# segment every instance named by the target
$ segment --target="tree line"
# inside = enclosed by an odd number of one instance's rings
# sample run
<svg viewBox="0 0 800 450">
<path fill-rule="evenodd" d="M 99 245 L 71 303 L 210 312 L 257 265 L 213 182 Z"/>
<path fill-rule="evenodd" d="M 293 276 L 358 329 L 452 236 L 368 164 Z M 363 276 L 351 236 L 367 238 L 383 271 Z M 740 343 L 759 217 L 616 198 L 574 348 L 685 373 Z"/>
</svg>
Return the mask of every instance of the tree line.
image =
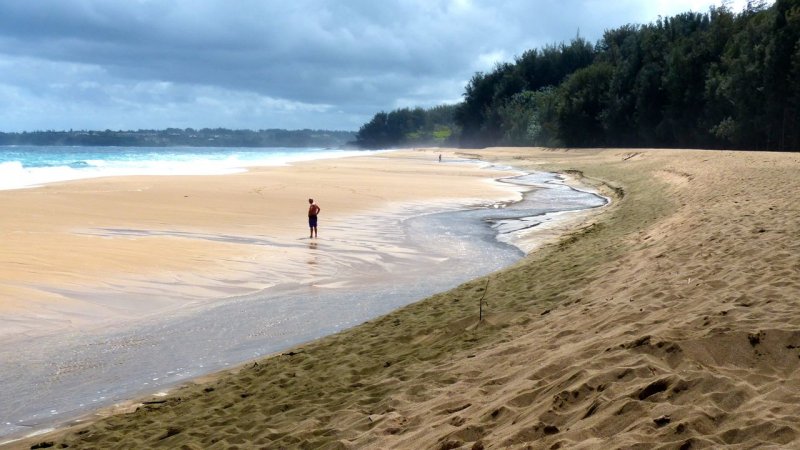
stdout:
<svg viewBox="0 0 800 450">
<path fill-rule="evenodd" d="M 0 145 L 27 145 L 102 146 L 162 147 L 171 146 L 214 147 L 326 147 L 337 148 L 351 143 L 355 137 L 355 133 L 348 131 L 267 129 L 269 130 L 233 130 L 221 128 L 186 129 L 169 128 L 161 130 L 106 131 L 42 131 L 11 133 L 0 133 Z"/>
<path fill-rule="evenodd" d="M 567 43 L 526 51 L 512 62 L 498 64 L 490 73 L 477 72 L 466 85 L 463 103 L 446 107 L 452 112 L 451 141 L 466 147 L 501 145 L 524 146 L 574 146 L 671 147 L 800 150 L 800 0 L 777 0 L 769 8 L 762 2 L 751 2 L 738 14 L 725 7 L 711 7 L 707 13 L 688 12 L 643 25 L 627 25 L 607 31 L 594 45 L 579 36 Z M 429 110 L 403 110 L 379 113 L 359 130 L 356 141 L 362 145 L 387 147 L 407 144 L 423 121 L 389 120 L 404 117 L 411 111 L 424 118 Z"/>
<path fill-rule="evenodd" d="M 374 115 L 372 119 L 361 127 L 356 136 L 356 145 L 367 148 L 384 148 L 404 146 L 439 145 L 455 145 L 459 142 L 455 139 L 460 135 L 460 130 L 455 120 L 457 105 L 442 105 L 427 109 L 418 108 L 400 108 L 387 113 L 382 111 Z"/>
</svg>

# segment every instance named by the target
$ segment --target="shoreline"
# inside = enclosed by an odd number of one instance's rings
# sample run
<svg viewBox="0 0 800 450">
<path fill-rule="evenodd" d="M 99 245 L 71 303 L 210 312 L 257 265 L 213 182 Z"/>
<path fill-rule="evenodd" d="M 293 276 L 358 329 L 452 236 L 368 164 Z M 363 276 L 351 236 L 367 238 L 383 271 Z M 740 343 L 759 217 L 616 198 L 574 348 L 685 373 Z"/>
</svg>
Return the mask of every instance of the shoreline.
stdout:
<svg viewBox="0 0 800 450">
<path fill-rule="evenodd" d="M 381 154 L 385 150 L 337 150 L 308 147 L 289 148 L 281 147 L 254 148 L 228 147 L 97 147 L 75 146 L 26 146 L 19 146 L 21 151 L 4 152 L 4 146 L 0 146 L 0 159 L 7 160 L 0 163 L 0 190 L 11 190 L 36 188 L 57 183 L 130 176 L 212 176 L 247 172 L 249 168 L 285 166 L 300 162 Z M 118 154 L 119 150 L 134 150 L 130 153 Z M 33 149 L 35 156 L 24 154 Z M 40 149 L 49 149 L 43 153 Z"/>
<path fill-rule="evenodd" d="M 535 217 L 536 221 L 514 233 L 507 233 L 508 237 L 499 234 L 499 240 L 515 246 L 527 255 L 547 245 L 557 242 L 565 236 L 590 226 L 596 222 L 601 214 L 613 203 L 612 199 L 616 194 L 611 187 L 602 181 L 589 179 L 580 174 L 575 174 L 568 171 L 563 171 L 556 174 L 561 178 L 560 183 L 576 191 L 589 193 L 603 199 L 604 203 L 594 207 L 545 213 L 540 217 Z"/>
<path fill-rule="evenodd" d="M 323 160 L 286 167 L 254 168 L 243 174 L 190 177 L 130 177 L 98 179 L 61 183 L 28 190 L 0 192 L 0 206 L 18 213 L 0 218 L 0 234 L 6 235 L 6 251 L 0 262 L 0 312 L 8 319 L 0 329 L 0 336 L 23 335 L 42 328 L 42 320 L 55 326 L 66 317 L 76 324 L 60 326 L 79 327 L 114 318 L 114 322 L 130 320 L 131 314 L 141 316 L 142 305 L 124 300 L 132 294 L 151 299 L 145 310 L 156 312 L 221 297 L 256 292 L 286 277 L 278 272 L 258 275 L 264 266 L 278 267 L 287 261 L 303 261 L 303 250 L 295 247 L 294 239 L 304 234 L 302 214 L 292 210 L 316 190 L 323 196 L 325 226 L 342 228 L 353 215 L 394 205 L 413 205 L 416 198 L 429 205 L 471 202 L 515 197 L 513 190 L 487 184 L 480 180 L 494 172 L 478 168 L 432 164 L 433 156 L 409 151 L 345 160 Z M 413 169 L 442 179 L 428 179 L 405 195 L 398 187 Z M 171 292 L 179 301 L 162 301 L 152 296 L 152 292 Z M 97 204 L 90 211 L 83 206 L 88 198 Z M 41 312 L 26 319 L 26 312 L 33 307 Z M 113 303 L 102 301 L 109 293 L 117 298 Z"/>
<path fill-rule="evenodd" d="M 526 187 L 522 185 L 516 185 L 512 190 L 512 191 L 517 192 L 523 192 L 531 189 L 531 187 Z M 420 212 L 426 210 L 431 210 L 431 208 L 436 209 L 436 207 L 432 205 L 428 202 L 424 207 L 421 205 L 418 207 L 421 208 Z M 135 230 L 127 229 L 121 231 L 121 234 L 126 236 L 131 235 L 136 235 Z M 126 327 L 131 326 L 133 326 L 133 323 L 139 322 L 141 323 L 145 323 L 149 320 L 145 318 L 147 317 L 141 317 L 131 324 L 129 321 Z M 168 384 L 168 386 L 172 385 L 177 383 L 178 385 L 182 384 L 186 382 L 186 379 L 178 379 Z M 185 310 L 181 312 L 181 315 L 192 314 L 196 314 L 196 312 L 189 313 L 189 312 Z M 469 211 L 470 210 L 476 210 L 481 208 L 472 207 L 464 211 L 465 212 Z M 383 217 L 387 217 L 385 210 L 384 213 L 379 214 L 376 216 Z M 203 308 L 207 307 L 209 306 L 196 305 L 196 307 Z M 136 340 L 136 338 L 126 338 L 123 340 L 132 340 L 130 339 Z M 155 314 L 163 315 L 164 311 Z M 420 297 L 414 297 L 417 298 L 421 298 L 425 296 L 423 295 L 418 296 Z M 107 325 L 102 328 L 107 329 L 108 329 L 108 325 Z M 313 336 L 314 339 L 318 338 L 318 336 Z M 113 343 L 113 340 L 118 340 L 118 338 L 114 338 L 112 341 Z M 220 368 L 215 369 L 218 370 L 222 370 L 221 366 Z M 96 331 L 101 332 L 101 328 Z M 18 340 L 22 340 L 24 338 L 18 338 Z M 86 335 L 87 339 L 90 335 Z M 459 207 L 456 208 L 463 208 L 463 206 Z M 376 213 L 372 212 L 373 216 Z M 110 407 L 115 409 L 115 406 Z M 303 341 L 307 340 L 308 339 L 303 339 Z M 409 212 L 404 213 L 407 215 L 408 213 Z M 94 335 L 94 332 L 90 333 Z M 190 377 L 194 379 L 194 376 Z M 262 356 L 257 356 L 259 357 L 264 357 Z M 390 217 L 393 215 L 387 215 L 390 216 Z M 200 375 L 203 376 L 207 376 L 205 375 Z M 338 330 L 334 330 L 332 331 L 336 331 Z M 327 334 L 329 333 L 325 333 L 323 334 Z M 93 400 L 91 401 L 95 401 L 97 400 Z M 419 211 L 418 213 L 415 214 L 419 214 Z M 130 395 L 127 396 L 130 397 Z M 427 212 L 426 215 L 428 214 Z M 452 213 L 447 213 L 450 214 Z M 137 394 L 140 395 L 142 394 Z M 87 401 L 89 400 L 88 398 Z"/>
<path fill-rule="evenodd" d="M 167 448 L 247 445 L 274 447 L 384 448 L 529 448 L 795 446 L 800 442 L 798 389 L 800 317 L 796 304 L 800 283 L 792 274 L 800 267 L 799 224 L 796 220 L 800 159 L 796 154 L 646 149 L 539 149 L 501 148 L 479 151 L 490 161 L 514 161 L 517 167 L 582 171 L 587 177 L 606 181 L 621 198 L 592 224 L 542 248 L 506 270 L 474 280 L 356 327 L 196 385 L 187 385 L 155 403 L 26 442 L 102 446 L 122 442 L 134 447 Z M 484 321 L 478 322 L 477 303 L 486 300 Z"/>
</svg>

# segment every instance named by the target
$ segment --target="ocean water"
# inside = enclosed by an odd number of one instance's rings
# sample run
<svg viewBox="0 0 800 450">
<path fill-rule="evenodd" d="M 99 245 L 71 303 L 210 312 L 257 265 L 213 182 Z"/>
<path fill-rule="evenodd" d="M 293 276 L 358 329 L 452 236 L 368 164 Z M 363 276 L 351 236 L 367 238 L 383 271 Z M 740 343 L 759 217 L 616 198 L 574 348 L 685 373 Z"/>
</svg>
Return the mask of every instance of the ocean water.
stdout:
<svg viewBox="0 0 800 450">
<path fill-rule="evenodd" d="M 533 231 L 568 212 L 602 206 L 608 201 L 595 193 L 570 188 L 559 175 L 548 173 L 525 174 L 506 168 L 510 175 L 501 181 L 514 184 L 527 191 L 519 202 L 462 206 L 441 210 L 422 209 L 394 214 L 366 215 L 343 226 L 343 231 L 326 224 L 324 238 L 310 242 L 306 238 L 282 244 L 307 251 L 306 270 L 316 270 L 332 264 L 336 271 L 309 282 L 288 283 L 243 296 L 233 297 L 103 332 L 78 330 L 24 341 L 24 353 L 15 345 L 0 347 L 0 418 L 0 441 L 62 424 L 102 407 L 136 396 L 157 392 L 198 376 L 221 369 L 351 327 L 464 282 L 509 266 L 525 255 L 513 244 L 515 234 Z M 249 165 L 284 164 L 301 160 L 345 156 L 353 153 L 315 149 L 245 150 L 169 149 L 158 149 L 174 156 L 159 158 L 155 149 L 112 149 L 100 160 L 109 166 L 138 165 L 139 174 L 156 174 L 155 166 L 164 165 L 182 166 L 186 174 L 195 173 L 207 164 L 207 170 L 242 170 Z M 355 223 L 378 231 L 355 242 L 348 234 Z M 63 157 L 56 165 L 31 167 L 85 170 L 83 164 L 71 169 Z M 83 151 L 96 156 L 99 149 L 68 149 L 72 157 Z M 139 233 L 143 230 L 116 230 L 121 233 Z M 452 161 L 451 164 L 476 164 L 468 161 Z M 25 168 L 21 157 L 13 160 Z M 126 150 L 133 156 L 120 156 Z"/>
<path fill-rule="evenodd" d="M 247 167 L 284 165 L 294 162 L 368 154 L 376 151 L 338 150 L 318 148 L 208 148 L 186 147 L 88 147 L 66 146 L 0 146 L 0 190 L 33 187 L 55 182 L 112 176 L 147 175 L 208 175 L 227 174 L 246 171 Z"/>
</svg>

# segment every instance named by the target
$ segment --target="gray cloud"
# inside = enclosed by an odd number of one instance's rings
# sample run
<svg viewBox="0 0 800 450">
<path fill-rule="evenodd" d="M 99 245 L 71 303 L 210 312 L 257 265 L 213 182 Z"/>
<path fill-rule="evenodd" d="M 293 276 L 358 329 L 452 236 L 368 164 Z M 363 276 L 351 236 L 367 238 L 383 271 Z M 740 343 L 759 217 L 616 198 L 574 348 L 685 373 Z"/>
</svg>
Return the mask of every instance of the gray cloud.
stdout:
<svg viewBox="0 0 800 450">
<path fill-rule="evenodd" d="M 604 30 L 628 23 L 641 23 L 689 9 L 704 11 L 717 0 L 640 1 L 636 0 L 512 0 L 499 2 L 490 0 L 323 1 L 319 0 L 271 1 L 244 0 L 234 2 L 218 0 L 133 1 L 73 0 L 50 2 L 8 0 L 0 3 L 0 100 L 0 118 L 4 130 L 88 128 L 144 128 L 221 126 L 235 128 L 327 128 L 356 129 L 376 112 L 402 106 L 427 106 L 459 100 L 466 82 L 476 70 L 490 70 L 497 61 L 508 61 L 528 48 L 572 39 L 578 32 L 594 42 Z"/>
</svg>

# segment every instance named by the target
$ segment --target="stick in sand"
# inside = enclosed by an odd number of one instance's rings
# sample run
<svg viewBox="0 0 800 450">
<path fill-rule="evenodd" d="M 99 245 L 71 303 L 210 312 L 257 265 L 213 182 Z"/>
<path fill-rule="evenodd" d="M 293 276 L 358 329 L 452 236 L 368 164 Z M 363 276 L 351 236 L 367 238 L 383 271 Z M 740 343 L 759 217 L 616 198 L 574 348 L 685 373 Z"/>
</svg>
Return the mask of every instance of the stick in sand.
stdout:
<svg viewBox="0 0 800 450">
<path fill-rule="evenodd" d="M 485 286 L 484 289 L 483 295 L 481 297 L 479 301 L 479 322 L 482 322 L 483 301 L 485 297 L 488 290 L 488 286 L 490 281 L 490 277 L 487 277 L 487 281 Z"/>
</svg>

